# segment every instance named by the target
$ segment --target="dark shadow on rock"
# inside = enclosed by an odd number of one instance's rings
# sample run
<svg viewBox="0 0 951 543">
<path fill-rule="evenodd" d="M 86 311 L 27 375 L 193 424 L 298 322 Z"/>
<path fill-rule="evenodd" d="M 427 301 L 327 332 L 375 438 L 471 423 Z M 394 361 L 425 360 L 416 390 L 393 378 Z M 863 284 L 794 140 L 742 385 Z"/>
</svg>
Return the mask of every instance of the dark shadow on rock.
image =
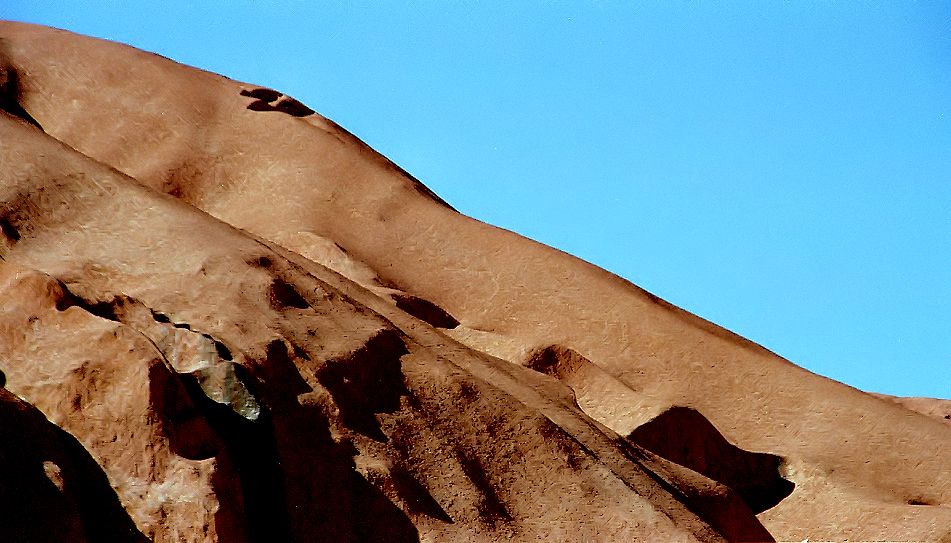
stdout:
<svg viewBox="0 0 951 543">
<path fill-rule="evenodd" d="M 452 329 L 458 327 L 460 322 L 446 311 L 430 301 L 408 294 L 393 294 L 393 298 L 398 308 L 423 321 L 437 328 Z"/>
<path fill-rule="evenodd" d="M 246 109 L 254 111 L 274 111 L 274 106 L 267 102 L 263 100 L 256 100 L 247 105 Z"/>
<path fill-rule="evenodd" d="M 779 474 L 782 457 L 772 454 L 751 452 L 738 448 L 728 441 L 702 414 L 691 408 L 674 406 L 636 429 L 627 436 L 630 441 L 668 460 L 702 474 L 735 490 L 756 514 L 773 507 L 792 493 L 795 484 Z"/>
<path fill-rule="evenodd" d="M 346 426 L 378 441 L 387 441 L 375 417 L 376 413 L 391 413 L 400 408 L 400 397 L 408 394 L 405 384 L 400 359 L 408 351 L 398 332 L 392 329 L 384 329 L 368 340 L 366 344 L 346 357 L 327 361 L 317 372 L 317 379 L 331 394 L 340 411 L 341 418 Z"/>
<path fill-rule="evenodd" d="M 23 108 L 21 104 L 22 92 L 22 86 L 19 74 L 16 69 L 7 59 L 2 40 L 0 40 L 0 109 L 15 117 L 35 126 L 41 130 L 43 129 L 39 122 Z"/>
<path fill-rule="evenodd" d="M 303 117 L 311 115 L 316 112 L 297 100 L 289 97 L 283 97 L 274 107 L 274 109 L 292 116 L 299 117 Z"/>
<path fill-rule="evenodd" d="M 221 443 L 215 455 L 217 463 L 212 485 L 221 505 L 215 517 L 216 531 L 222 541 L 249 541 L 253 543 L 296 541 L 373 542 L 419 542 L 418 531 L 407 515 L 356 470 L 353 458 L 357 451 L 349 442 L 339 443 L 333 439 L 325 413 L 319 405 L 301 403 L 297 398 L 312 391 L 300 374 L 284 341 L 274 340 L 266 346 L 266 359 L 254 369 L 254 377 L 238 364 L 233 368 L 243 387 L 255 398 L 261 409 L 254 418 L 243 416 L 229 405 L 211 400 L 195 374 L 173 374 L 180 384 L 163 381 L 167 378 L 156 368 L 156 397 L 165 403 L 164 412 L 174 423 L 200 425 L 192 420 L 197 414 L 211 429 L 208 450 L 216 443 Z M 388 339 L 380 346 L 370 348 L 393 352 Z M 179 451 L 187 440 L 180 436 L 174 442 Z M 184 390 L 187 397 L 182 399 L 180 390 Z"/>
<path fill-rule="evenodd" d="M 280 278 L 274 278 L 269 288 L 268 297 L 271 307 L 276 310 L 281 311 L 288 308 L 307 309 L 311 307 L 304 298 L 292 285 Z"/>
<path fill-rule="evenodd" d="M 12 245 L 19 241 L 20 237 L 19 233 L 6 218 L 0 218 L 0 236 L 6 239 L 9 244 Z"/>
<path fill-rule="evenodd" d="M 486 471 L 478 459 L 461 448 L 456 448 L 454 452 L 467 478 L 476 486 L 480 494 L 480 499 L 477 505 L 481 519 L 493 526 L 514 520 L 512 516 L 486 474 Z"/>
<path fill-rule="evenodd" d="M 150 406 L 157 415 L 162 432 L 168 440 L 169 446 L 173 453 L 191 460 L 202 460 L 214 457 L 223 449 L 223 443 L 194 402 L 179 375 L 157 360 L 149 369 Z"/>
<path fill-rule="evenodd" d="M 282 96 L 282 93 L 272 89 L 260 87 L 262 88 L 247 89 L 243 89 L 240 91 L 240 95 L 257 99 L 267 102 L 273 102 Z"/>
<path fill-rule="evenodd" d="M 357 451 L 347 440 L 339 443 L 332 438 L 327 418 L 319 405 L 293 400 L 273 404 L 274 436 L 280 458 L 292 533 L 296 536 L 296 541 L 309 541 L 316 536 L 325 541 L 362 543 L 381 542 L 411 543 L 419 541 L 418 531 L 408 516 L 378 489 L 356 471 L 353 458 Z"/>
<path fill-rule="evenodd" d="M 395 492 L 407 506 L 412 514 L 423 514 L 438 520 L 449 523 L 454 522 L 447 512 L 435 499 L 427 488 L 421 484 L 411 472 L 401 466 L 394 466 L 390 471 L 389 476 Z"/>
<path fill-rule="evenodd" d="M 291 541 L 290 524 L 279 457 L 273 431 L 273 420 L 268 409 L 260 409 L 253 420 L 242 416 L 230 405 L 210 399 L 200 383 L 200 376 L 194 374 L 176 374 L 192 402 L 222 444 L 228 461 L 220 463 L 212 480 L 216 495 L 225 496 L 235 486 L 239 486 L 242 495 L 243 519 L 250 542 Z M 216 516 L 216 529 L 220 534 L 234 529 L 235 521 L 232 508 L 222 508 Z M 242 366 L 235 365 L 234 370 L 243 386 L 249 387 L 252 380 Z"/>
<path fill-rule="evenodd" d="M 265 363 L 255 370 L 255 377 L 263 382 L 262 388 L 266 388 L 268 394 L 273 397 L 284 398 L 294 398 L 301 394 L 311 392 L 312 388 L 301 375 L 291 356 L 286 343 L 279 339 L 274 339 L 265 346 L 266 358 Z M 296 345 L 292 345 L 292 349 L 294 358 L 306 359 L 306 353 Z"/>
<path fill-rule="evenodd" d="M 240 91 L 240 95 L 256 99 L 247 105 L 247 109 L 254 111 L 278 111 L 296 117 L 303 117 L 314 114 L 316 112 L 299 101 L 274 90 L 266 88 L 257 88 L 253 89 L 244 89 Z"/>
<path fill-rule="evenodd" d="M 663 458 L 623 438 L 617 438 L 618 446 L 625 455 L 648 468 L 648 473 L 664 488 L 699 517 L 731 542 L 771 542 L 775 540 L 735 490 L 721 483 L 712 480 L 697 472 Z"/>
<path fill-rule="evenodd" d="M 123 507 L 101 467 L 75 437 L 48 421 L 37 409 L 5 390 L 0 390 L 0 510 L 6 513 L 0 525 L 0 541 L 24 543 L 58 541 L 80 541 L 113 543 L 128 542 L 139 543 L 149 541 L 137 528 Z"/>
</svg>

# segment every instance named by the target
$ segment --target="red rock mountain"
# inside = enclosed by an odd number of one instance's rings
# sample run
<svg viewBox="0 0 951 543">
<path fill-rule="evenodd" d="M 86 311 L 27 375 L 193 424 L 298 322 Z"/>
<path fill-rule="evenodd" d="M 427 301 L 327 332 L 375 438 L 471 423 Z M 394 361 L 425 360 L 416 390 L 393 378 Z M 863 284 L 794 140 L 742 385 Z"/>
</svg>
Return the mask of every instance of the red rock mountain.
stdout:
<svg viewBox="0 0 951 543">
<path fill-rule="evenodd" d="M 809 372 L 742 338 L 658 299 L 627 281 L 569 255 L 459 214 L 414 178 L 332 122 L 278 91 L 213 75 L 127 46 L 27 24 L 0 22 L 0 367 L 6 375 L 0 399 L 0 541 L 268 542 L 273 541 L 707 541 L 830 540 L 951 541 L 951 428 L 942 421 Z"/>
</svg>

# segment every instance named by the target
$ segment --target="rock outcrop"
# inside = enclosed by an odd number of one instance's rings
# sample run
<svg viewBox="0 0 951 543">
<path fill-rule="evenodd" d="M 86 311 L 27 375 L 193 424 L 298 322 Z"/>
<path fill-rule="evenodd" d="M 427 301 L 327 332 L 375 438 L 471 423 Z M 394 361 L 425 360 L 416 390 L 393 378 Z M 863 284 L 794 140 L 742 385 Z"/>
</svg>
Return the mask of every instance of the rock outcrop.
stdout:
<svg viewBox="0 0 951 543">
<path fill-rule="evenodd" d="M 0 510 L 13 513 L 0 526 L 0 539 L 14 541 L 465 541 L 538 540 L 606 541 L 931 540 L 951 538 L 951 428 L 934 419 L 805 371 L 744 339 L 668 304 L 611 274 L 563 253 L 462 216 L 410 175 L 313 110 L 276 90 L 230 80 L 125 46 L 20 23 L 0 23 L 0 362 L 6 387 L 0 394 Z"/>
</svg>

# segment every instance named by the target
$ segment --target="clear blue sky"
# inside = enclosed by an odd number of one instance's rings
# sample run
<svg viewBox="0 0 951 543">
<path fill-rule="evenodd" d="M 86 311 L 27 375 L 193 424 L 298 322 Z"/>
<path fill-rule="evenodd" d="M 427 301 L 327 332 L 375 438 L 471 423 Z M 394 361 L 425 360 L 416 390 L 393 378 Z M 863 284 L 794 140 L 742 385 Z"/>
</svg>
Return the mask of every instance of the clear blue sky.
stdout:
<svg viewBox="0 0 951 543">
<path fill-rule="evenodd" d="M 555 2 L 551 3 L 453 2 L 385 2 L 381 5 L 311 7 L 303 2 L 274 7 L 251 1 L 50 3 L 5 0 L 0 17 L 41 23 L 120 41 L 241 80 L 267 85 L 292 95 L 343 125 L 426 183 L 460 211 L 573 253 L 623 276 L 666 299 L 760 343 L 804 367 L 863 389 L 903 395 L 951 396 L 951 4 L 944 2 Z"/>
</svg>

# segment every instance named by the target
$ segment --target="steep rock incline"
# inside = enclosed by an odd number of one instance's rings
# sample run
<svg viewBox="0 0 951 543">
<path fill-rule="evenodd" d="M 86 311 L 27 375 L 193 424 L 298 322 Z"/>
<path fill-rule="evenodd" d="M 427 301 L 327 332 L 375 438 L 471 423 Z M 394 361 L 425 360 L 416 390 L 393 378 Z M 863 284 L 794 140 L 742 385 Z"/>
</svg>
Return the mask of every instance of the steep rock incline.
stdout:
<svg viewBox="0 0 951 543">
<path fill-rule="evenodd" d="M 537 373 L 468 349 L 392 302 L 318 264 L 271 243 L 254 238 L 175 199 L 156 192 L 59 143 L 35 127 L 0 112 L 0 216 L 8 233 L 0 254 L 0 354 L 8 388 L 36 405 L 50 420 L 76 436 L 103 471 L 120 502 L 142 534 L 155 541 L 377 541 L 538 539 L 625 540 L 659 537 L 693 541 L 758 541 L 772 538 L 731 489 L 664 462 L 590 419 L 571 402 L 568 388 Z"/>
<path fill-rule="evenodd" d="M 946 468 L 951 448 L 951 433 L 944 424 L 808 372 L 731 333 L 659 300 L 616 276 L 557 251 L 458 214 L 410 176 L 332 122 L 289 101 L 277 91 L 239 83 L 124 46 L 30 25 L 0 24 L 7 72 L 17 74 L 17 104 L 53 137 L 95 159 L 252 234 L 312 258 L 334 260 L 333 268 L 382 295 L 405 294 L 427 302 L 451 317 L 442 334 L 520 365 L 538 347 L 561 345 L 590 361 L 598 384 L 611 382 L 616 397 L 591 400 L 584 408 L 609 427 L 619 422 L 609 416 L 657 414 L 671 405 L 696 409 L 738 448 L 784 457 L 784 476 L 796 485 L 792 495 L 759 516 L 779 539 L 940 540 L 951 522 L 951 473 Z M 181 305 L 202 296 L 230 298 L 233 288 L 218 287 L 206 294 L 181 285 Z M 186 265 L 161 281 L 161 290 L 197 269 Z M 5 226 L 6 246 L 16 247 L 21 231 Z M 326 239 L 345 252 L 324 251 Z M 56 225 L 56 212 L 42 218 Z M 122 272 L 121 267 L 89 274 Z M 406 326 L 418 329 L 422 321 L 414 320 Z M 187 221 L 177 235 L 195 226 Z M 127 227 L 140 224 L 131 216 Z M 432 320 L 432 312 L 416 314 Z"/>
</svg>

